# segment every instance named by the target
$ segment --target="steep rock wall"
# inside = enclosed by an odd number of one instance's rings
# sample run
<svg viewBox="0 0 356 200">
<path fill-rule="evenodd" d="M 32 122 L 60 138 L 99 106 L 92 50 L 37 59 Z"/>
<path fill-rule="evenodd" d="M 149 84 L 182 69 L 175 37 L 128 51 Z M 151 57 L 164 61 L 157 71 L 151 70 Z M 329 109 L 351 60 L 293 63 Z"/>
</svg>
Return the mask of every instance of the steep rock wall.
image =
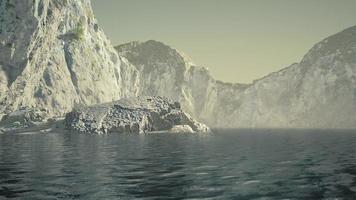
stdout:
<svg viewBox="0 0 356 200">
<path fill-rule="evenodd" d="M 137 96 L 139 72 L 125 58 L 119 57 L 95 19 L 89 0 L 0 0 L 0 79 L 0 110 L 2 114 L 15 110 L 21 107 L 43 107 L 48 109 L 52 115 L 62 115 L 70 110 L 77 104 L 92 104 L 117 100 L 122 97 Z"/>
</svg>

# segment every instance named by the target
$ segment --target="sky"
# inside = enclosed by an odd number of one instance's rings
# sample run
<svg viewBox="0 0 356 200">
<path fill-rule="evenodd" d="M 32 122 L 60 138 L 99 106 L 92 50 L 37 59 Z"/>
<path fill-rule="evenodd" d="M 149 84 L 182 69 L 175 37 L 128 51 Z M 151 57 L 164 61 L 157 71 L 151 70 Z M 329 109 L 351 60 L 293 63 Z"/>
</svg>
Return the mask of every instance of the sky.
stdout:
<svg viewBox="0 0 356 200">
<path fill-rule="evenodd" d="M 230 82 L 249 83 L 270 73 L 281 69 L 301 60 L 302 58 L 312 46 L 326 37 L 341 31 L 346 28 L 356 25 L 356 0 L 92 0 L 93 9 L 100 25 L 110 39 L 113 45 L 117 45 L 132 41 L 146 41 L 151 39 L 163 42 L 182 52 L 193 60 L 196 65 L 208 67 L 215 79 Z"/>
</svg>

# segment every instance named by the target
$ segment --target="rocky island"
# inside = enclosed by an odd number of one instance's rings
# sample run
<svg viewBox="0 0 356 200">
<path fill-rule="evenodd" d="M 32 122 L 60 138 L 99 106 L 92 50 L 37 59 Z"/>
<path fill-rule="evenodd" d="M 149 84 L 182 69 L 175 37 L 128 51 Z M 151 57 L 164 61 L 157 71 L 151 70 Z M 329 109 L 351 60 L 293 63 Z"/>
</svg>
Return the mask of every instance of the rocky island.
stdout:
<svg viewBox="0 0 356 200">
<path fill-rule="evenodd" d="M 208 132 L 209 128 L 205 125 L 196 121 L 188 114 L 182 111 L 179 103 L 163 97 L 138 97 L 136 98 L 125 98 L 118 101 L 86 107 L 78 108 L 67 114 L 65 120 L 65 125 L 67 129 L 74 131 L 85 133 L 90 133 L 103 134 L 116 132 L 117 133 L 143 133 L 159 131 L 178 132 L 187 132 L 191 133 L 198 132 Z"/>
</svg>

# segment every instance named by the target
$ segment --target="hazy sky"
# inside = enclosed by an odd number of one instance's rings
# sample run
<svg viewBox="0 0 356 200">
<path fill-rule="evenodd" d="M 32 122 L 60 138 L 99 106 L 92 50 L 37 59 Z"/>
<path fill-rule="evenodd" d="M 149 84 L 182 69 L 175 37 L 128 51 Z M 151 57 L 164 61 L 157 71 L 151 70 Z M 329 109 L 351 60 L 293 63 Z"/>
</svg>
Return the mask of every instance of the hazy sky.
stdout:
<svg viewBox="0 0 356 200">
<path fill-rule="evenodd" d="M 271 72 L 278 70 L 295 62 L 299 62 L 304 54 L 317 42 L 330 35 L 356 24 L 356 0 L 92 0 L 93 7 L 100 24 L 114 45 L 120 44 L 135 40 L 144 41 L 151 39 L 161 41 L 185 53 L 198 65 L 208 67 L 215 78 L 225 81 L 236 82 L 250 82 Z"/>
</svg>

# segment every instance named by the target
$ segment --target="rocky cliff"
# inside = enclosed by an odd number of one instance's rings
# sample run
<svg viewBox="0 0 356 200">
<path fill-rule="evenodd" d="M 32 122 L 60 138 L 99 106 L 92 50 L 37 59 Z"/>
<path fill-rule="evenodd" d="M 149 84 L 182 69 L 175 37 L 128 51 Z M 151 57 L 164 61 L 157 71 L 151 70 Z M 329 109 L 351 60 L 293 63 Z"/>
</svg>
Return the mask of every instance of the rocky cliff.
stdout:
<svg viewBox="0 0 356 200">
<path fill-rule="evenodd" d="M 116 47 L 119 53 L 135 65 L 140 72 L 140 81 L 143 89 L 138 92 L 144 94 L 147 90 L 152 95 L 166 95 L 180 101 L 186 111 L 211 126 L 220 127 L 292 127 L 315 128 L 351 128 L 356 127 L 356 119 L 354 115 L 356 108 L 356 27 L 352 27 L 326 39 L 317 44 L 304 56 L 303 60 L 277 72 L 272 73 L 250 84 L 240 84 L 224 83 L 214 79 L 206 68 L 197 66 L 187 59 L 176 50 L 162 43 L 154 41 L 148 41 L 143 43 L 135 42 L 122 45 Z"/>
<path fill-rule="evenodd" d="M 138 71 L 126 59 L 118 56 L 114 49 L 96 21 L 89 0 L 0 0 L 0 111 L 2 115 L 24 107 L 33 107 L 46 108 L 51 115 L 62 115 L 71 110 L 77 103 L 86 105 L 117 100 L 122 97 L 136 96 L 138 87 Z"/>
<path fill-rule="evenodd" d="M 203 67 L 197 66 L 188 58 L 175 49 L 172 48 L 158 41 L 151 40 L 143 43 L 133 42 L 115 47 L 120 55 L 128 59 L 137 69 L 140 73 L 140 88 L 138 93 L 141 95 L 145 95 L 164 96 L 169 97 L 180 102 L 185 111 L 189 112 L 192 116 L 197 117 L 205 122 L 210 122 L 214 106 L 218 93 L 216 86 L 216 82 L 212 77 L 207 69 Z"/>
<path fill-rule="evenodd" d="M 183 109 L 193 116 L 212 126 L 219 126 L 227 120 L 236 109 L 238 107 L 242 92 L 246 89 L 248 85 L 242 84 L 225 83 L 214 79 L 207 68 L 195 65 L 192 61 L 177 50 L 157 41 L 151 40 L 143 43 L 137 42 L 133 42 L 117 46 L 116 49 L 120 55 L 128 59 L 137 68 L 140 73 L 140 84 L 139 95 L 152 95 L 167 96 L 181 102 Z"/>
</svg>

